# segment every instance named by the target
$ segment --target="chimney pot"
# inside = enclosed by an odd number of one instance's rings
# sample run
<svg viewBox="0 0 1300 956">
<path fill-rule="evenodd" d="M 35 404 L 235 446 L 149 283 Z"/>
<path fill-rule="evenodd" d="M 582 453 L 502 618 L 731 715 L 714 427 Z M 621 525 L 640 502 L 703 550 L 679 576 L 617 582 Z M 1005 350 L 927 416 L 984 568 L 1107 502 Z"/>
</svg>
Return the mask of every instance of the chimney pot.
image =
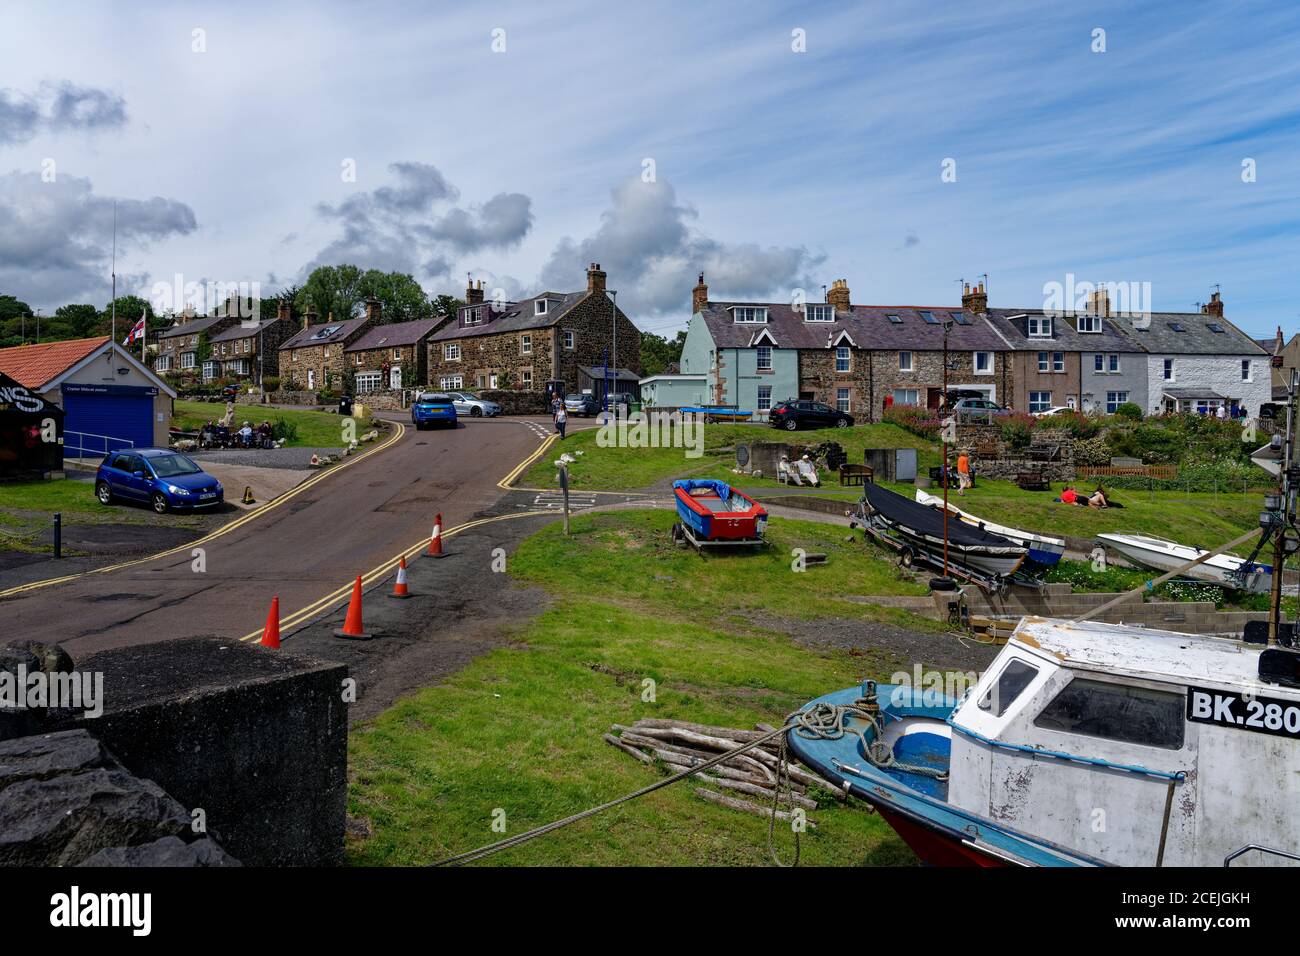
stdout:
<svg viewBox="0 0 1300 956">
<path fill-rule="evenodd" d="M 704 274 L 702 270 L 698 277 L 698 282 L 692 291 L 692 315 L 700 312 L 707 307 L 708 299 L 708 288 L 704 280 Z"/>
<path fill-rule="evenodd" d="M 465 300 L 467 304 L 477 304 L 483 302 L 483 297 L 482 284 L 481 280 L 476 281 L 469 280 L 467 287 Z"/>
<path fill-rule="evenodd" d="M 590 264 L 587 274 L 588 282 L 588 292 L 592 294 L 600 293 L 604 293 L 606 289 L 606 274 L 600 267 L 600 263 L 594 262 Z"/>
<path fill-rule="evenodd" d="M 971 283 L 964 283 L 964 292 L 962 296 L 962 308 L 977 314 L 987 313 L 987 294 L 981 281 L 977 289 L 972 289 Z"/>
<path fill-rule="evenodd" d="M 826 301 L 838 311 L 848 312 L 851 307 L 851 299 L 850 290 L 845 279 L 833 280 L 830 290 L 826 293 Z"/>
</svg>

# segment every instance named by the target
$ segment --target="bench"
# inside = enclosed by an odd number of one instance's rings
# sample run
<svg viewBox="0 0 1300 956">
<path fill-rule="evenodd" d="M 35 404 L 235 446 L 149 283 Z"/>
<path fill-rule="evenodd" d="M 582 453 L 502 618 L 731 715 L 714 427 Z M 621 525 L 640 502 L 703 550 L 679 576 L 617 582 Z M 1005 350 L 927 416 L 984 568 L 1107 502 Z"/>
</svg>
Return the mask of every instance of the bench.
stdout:
<svg viewBox="0 0 1300 956">
<path fill-rule="evenodd" d="M 1034 491 L 1050 491 L 1050 485 L 1043 471 L 1040 469 L 1017 472 L 1016 483 L 1021 490 Z"/>
<path fill-rule="evenodd" d="M 840 465 L 838 471 L 840 485 L 863 485 L 874 480 L 872 466 L 845 463 Z"/>
</svg>

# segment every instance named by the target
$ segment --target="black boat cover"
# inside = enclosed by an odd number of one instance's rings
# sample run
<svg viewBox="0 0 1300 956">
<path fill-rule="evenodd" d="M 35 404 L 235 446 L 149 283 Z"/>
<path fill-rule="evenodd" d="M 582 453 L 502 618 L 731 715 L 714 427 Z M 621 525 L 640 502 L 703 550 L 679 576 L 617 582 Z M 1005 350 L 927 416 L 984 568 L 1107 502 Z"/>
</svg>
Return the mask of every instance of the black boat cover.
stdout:
<svg viewBox="0 0 1300 956">
<path fill-rule="evenodd" d="M 943 536 L 943 514 L 940 509 L 919 503 L 875 484 L 865 484 L 864 496 L 870 507 L 889 521 L 928 537 L 942 540 Z M 1025 547 L 1005 537 L 968 524 L 950 516 L 948 524 L 948 539 L 950 543 L 964 547 L 1007 548 L 1023 553 Z"/>
</svg>

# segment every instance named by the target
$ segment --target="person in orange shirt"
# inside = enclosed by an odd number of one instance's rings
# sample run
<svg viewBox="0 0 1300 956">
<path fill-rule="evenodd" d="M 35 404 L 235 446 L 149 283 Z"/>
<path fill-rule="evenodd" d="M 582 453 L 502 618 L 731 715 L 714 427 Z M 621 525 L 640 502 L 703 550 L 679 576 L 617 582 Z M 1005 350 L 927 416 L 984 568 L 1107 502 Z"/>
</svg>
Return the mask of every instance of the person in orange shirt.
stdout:
<svg viewBox="0 0 1300 956">
<path fill-rule="evenodd" d="M 968 453 L 963 453 L 959 455 L 957 462 L 958 492 L 959 495 L 964 495 L 964 491 L 971 486 L 970 469 L 970 459 Z"/>
</svg>

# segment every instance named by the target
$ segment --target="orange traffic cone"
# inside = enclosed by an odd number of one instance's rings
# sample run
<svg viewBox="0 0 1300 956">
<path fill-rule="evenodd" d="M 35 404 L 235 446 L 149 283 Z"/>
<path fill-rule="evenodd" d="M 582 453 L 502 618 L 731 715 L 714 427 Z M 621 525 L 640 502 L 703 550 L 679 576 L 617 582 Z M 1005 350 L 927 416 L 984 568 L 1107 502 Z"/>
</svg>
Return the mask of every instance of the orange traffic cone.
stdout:
<svg viewBox="0 0 1300 956">
<path fill-rule="evenodd" d="M 343 628 L 334 631 L 334 636 L 355 639 L 370 639 L 373 635 L 364 631 L 362 620 L 362 578 L 359 574 L 355 581 L 345 621 Z"/>
<path fill-rule="evenodd" d="M 407 581 L 407 567 L 404 555 L 402 555 L 399 560 L 396 580 L 393 592 L 387 596 L 392 598 L 403 599 L 409 598 L 412 596 L 409 592 Z"/>
<path fill-rule="evenodd" d="M 443 551 L 442 542 L 442 517 L 440 512 L 436 517 L 426 555 L 430 557 L 440 558 L 445 556 Z"/>
<path fill-rule="evenodd" d="M 264 628 L 264 632 L 260 644 L 265 647 L 280 648 L 279 601 L 278 595 L 273 597 Z"/>
</svg>

